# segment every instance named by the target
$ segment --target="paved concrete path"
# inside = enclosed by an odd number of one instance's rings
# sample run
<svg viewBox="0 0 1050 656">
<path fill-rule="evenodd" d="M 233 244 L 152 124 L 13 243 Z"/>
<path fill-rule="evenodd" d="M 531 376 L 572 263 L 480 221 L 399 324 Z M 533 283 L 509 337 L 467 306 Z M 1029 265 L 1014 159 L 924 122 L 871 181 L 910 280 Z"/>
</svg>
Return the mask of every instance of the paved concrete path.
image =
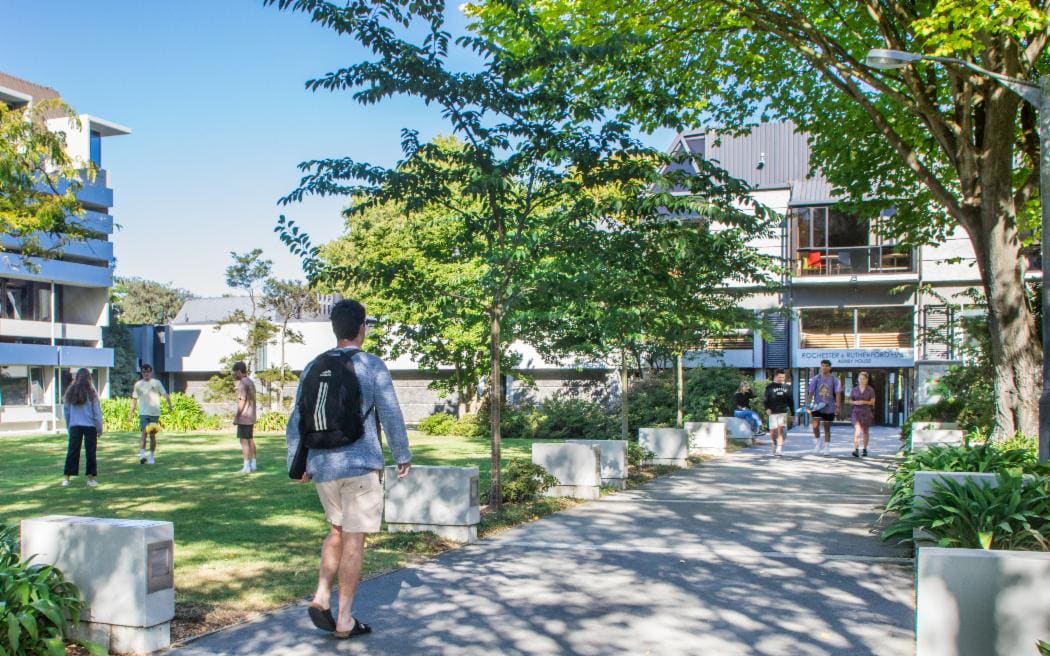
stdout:
<svg viewBox="0 0 1050 656">
<path fill-rule="evenodd" d="M 464 654 L 494 656 L 506 654 L 799 655 L 908 655 L 913 653 L 913 565 L 905 549 L 882 543 L 873 533 L 888 463 L 897 447 L 896 431 L 875 428 L 870 458 L 850 458 L 849 428 L 835 429 L 831 457 L 810 455 L 813 438 L 799 428 L 792 432 L 783 458 L 773 459 L 765 446 L 752 448 L 658 480 L 641 489 L 612 495 L 455 551 L 420 566 L 363 582 L 355 604 L 355 613 L 373 625 L 374 635 L 340 642 L 311 627 L 303 605 L 200 639 L 175 652 L 176 656 L 243 654 Z"/>
</svg>

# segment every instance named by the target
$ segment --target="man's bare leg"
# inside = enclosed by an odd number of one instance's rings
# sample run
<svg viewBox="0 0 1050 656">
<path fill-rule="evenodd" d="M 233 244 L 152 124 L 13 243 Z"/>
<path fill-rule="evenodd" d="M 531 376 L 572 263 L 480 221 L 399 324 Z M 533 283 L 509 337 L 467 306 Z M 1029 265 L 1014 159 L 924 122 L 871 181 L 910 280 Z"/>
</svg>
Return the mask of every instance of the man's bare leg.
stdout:
<svg viewBox="0 0 1050 656">
<path fill-rule="evenodd" d="M 342 537 L 342 552 L 338 570 L 339 593 L 339 603 L 336 631 L 351 631 L 355 625 L 352 613 L 352 606 L 354 597 L 361 578 L 365 537 L 365 533 L 344 533 Z"/>
<path fill-rule="evenodd" d="M 332 584 L 339 569 L 342 550 L 342 527 L 332 525 L 330 532 L 323 542 L 321 552 L 321 559 L 318 583 L 313 602 L 325 609 L 330 608 Z"/>
</svg>

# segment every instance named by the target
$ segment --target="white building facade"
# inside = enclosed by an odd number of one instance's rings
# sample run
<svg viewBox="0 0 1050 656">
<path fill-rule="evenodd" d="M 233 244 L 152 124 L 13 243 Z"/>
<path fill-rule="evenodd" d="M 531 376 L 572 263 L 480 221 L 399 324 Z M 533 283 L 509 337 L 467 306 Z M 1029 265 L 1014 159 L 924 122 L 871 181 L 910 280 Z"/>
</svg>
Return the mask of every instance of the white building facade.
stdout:
<svg viewBox="0 0 1050 656">
<path fill-rule="evenodd" d="M 882 235 L 877 226 L 881 216 L 854 216 L 839 210 L 830 184 L 819 174 L 809 177 L 809 148 L 805 134 L 799 134 L 791 123 L 759 124 L 749 135 L 734 137 L 707 130 L 680 134 L 671 146 L 671 153 L 686 149 L 726 169 L 730 174 L 751 184 L 754 199 L 785 217 L 776 237 L 752 245 L 783 264 L 784 271 L 776 294 L 755 294 L 746 305 L 770 316 L 774 339 L 770 342 L 751 334 L 732 335 L 718 345 L 722 350 L 716 355 L 694 354 L 693 363 L 718 364 L 742 369 L 762 379 L 779 367 L 789 371 L 799 406 L 805 403 L 806 382 L 819 368 L 820 360 L 829 359 L 848 393 L 860 371 L 867 371 L 877 392 L 876 422 L 898 426 L 916 404 L 926 403 L 931 392 L 931 381 L 958 359 L 962 338 L 956 304 L 966 305 L 965 291 L 982 286 L 972 247 L 964 232 L 958 228 L 942 245 L 907 248 Z M 1041 277 L 1034 260 L 1027 276 Z"/>
<path fill-rule="evenodd" d="M 18 241 L 4 236 L 0 258 L 0 434 L 56 430 L 62 421 L 61 396 L 71 373 L 82 366 L 92 370 L 100 393 L 108 397 L 108 370 L 113 364 L 113 351 L 103 345 L 102 329 L 108 325 L 108 299 L 113 277 L 113 216 L 109 215 L 114 199 L 102 157 L 103 139 L 131 133 L 127 128 L 88 114 L 79 115 L 79 128 L 67 118 L 53 118 L 46 123 L 49 130 L 65 133 L 67 153 L 86 169 L 92 162 L 98 171 L 93 181 L 85 182 L 77 197 L 84 211 L 79 220 L 91 233 L 88 239 L 62 243 L 61 238 L 43 237 L 40 245 L 55 249 L 54 257 L 22 257 Z M 0 73 L 0 102 L 15 108 L 60 96 L 56 90 Z"/>
</svg>

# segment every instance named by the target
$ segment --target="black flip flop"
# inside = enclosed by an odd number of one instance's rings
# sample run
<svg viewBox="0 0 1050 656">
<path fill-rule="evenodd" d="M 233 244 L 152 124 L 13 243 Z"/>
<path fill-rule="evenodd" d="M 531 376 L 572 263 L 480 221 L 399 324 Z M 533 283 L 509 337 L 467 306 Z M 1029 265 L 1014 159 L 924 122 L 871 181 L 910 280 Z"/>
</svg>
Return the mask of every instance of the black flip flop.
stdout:
<svg viewBox="0 0 1050 656">
<path fill-rule="evenodd" d="M 311 620 L 315 627 L 322 630 L 330 632 L 334 632 L 336 628 L 336 621 L 332 614 L 330 609 L 323 608 L 316 603 L 312 603 L 308 608 L 308 613 Z"/>
<path fill-rule="evenodd" d="M 368 634 L 372 633 L 372 628 L 367 624 L 361 622 L 355 618 L 355 623 L 353 628 L 349 631 L 342 632 L 338 631 L 333 632 L 333 637 L 340 640 L 347 639 L 360 635 Z"/>
</svg>

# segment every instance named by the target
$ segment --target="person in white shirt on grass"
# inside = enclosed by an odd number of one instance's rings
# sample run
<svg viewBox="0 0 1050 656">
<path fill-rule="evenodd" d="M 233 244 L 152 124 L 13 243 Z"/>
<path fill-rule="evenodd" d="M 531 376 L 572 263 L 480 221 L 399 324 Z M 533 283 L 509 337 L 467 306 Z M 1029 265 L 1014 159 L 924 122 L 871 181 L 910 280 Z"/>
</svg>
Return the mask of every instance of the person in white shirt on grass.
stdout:
<svg viewBox="0 0 1050 656">
<path fill-rule="evenodd" d="M 161 412 L 161 397 L 165 399 L 171 413 L 172 405 L 170 397 L 160 382 L 152 377 L 153 370 L 150 364 L 143 363 L 140 368 L 142 379 L 136 382 L 133 388 L 129 419 L 133 420 L 137 406 L 139 411 L 139 421 L 141 433 L 139 459 L 141 464 L 155 464 L 156 441 L 156 432 L 149 432 L 150 446 L 148 457 L 146 451 L 147 427 L 151 424 L 158 424 Z"/>
</svg>

